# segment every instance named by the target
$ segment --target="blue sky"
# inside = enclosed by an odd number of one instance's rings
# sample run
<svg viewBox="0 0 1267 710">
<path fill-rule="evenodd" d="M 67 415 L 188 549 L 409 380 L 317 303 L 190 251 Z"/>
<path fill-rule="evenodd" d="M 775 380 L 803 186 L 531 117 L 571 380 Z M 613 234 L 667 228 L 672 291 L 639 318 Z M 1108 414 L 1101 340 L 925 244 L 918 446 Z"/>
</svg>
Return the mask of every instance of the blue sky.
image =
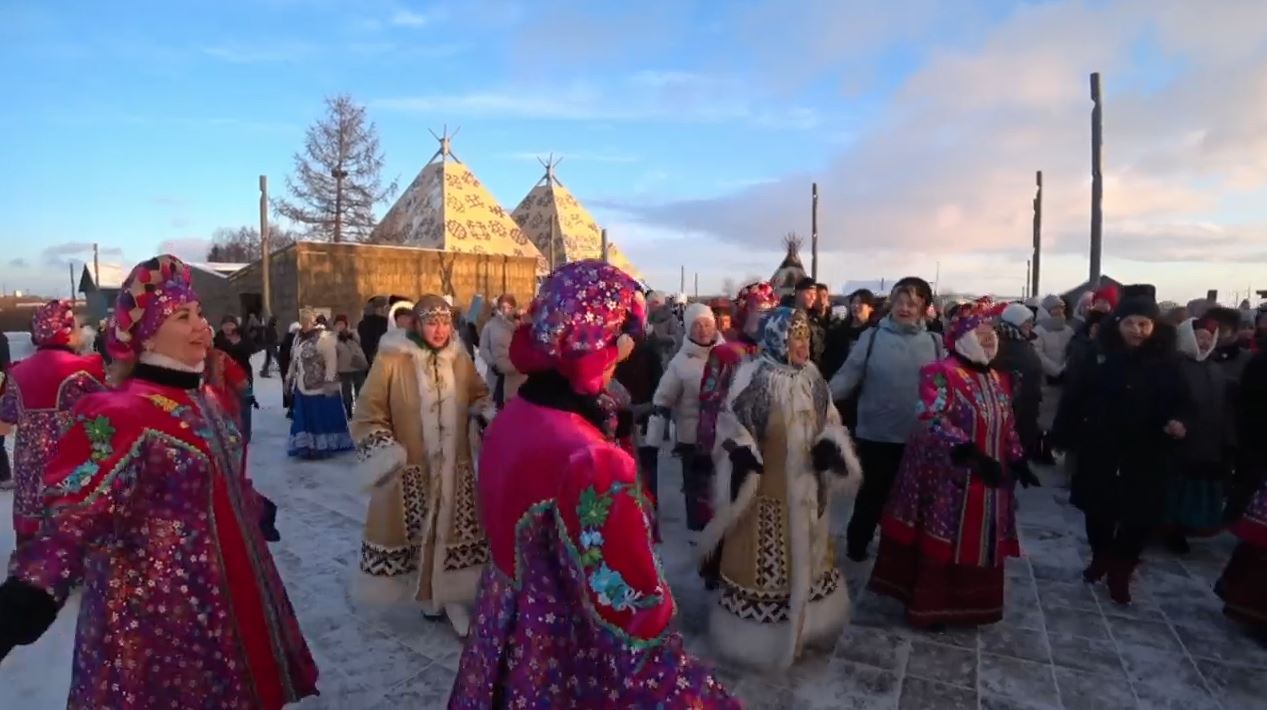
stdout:
<svg viewBox="0 0 1267 710">
<path fill-rule="evenodd" d="M 428 129 L 462 126 L 454 150 L 510 210 L 542 173 L 534 157 L 551 151 L 566 156 L 559 173 L 659 286 L 674 287 L 679 262 L 700 273 L 702 287 L 774 270 L 781 233 L 807 230 L 808 182 L 821 181 L 825 214 L 823 270 L 830 281 L 929 272 L 939 260 L 956 287 L 1006 293 L 1022 280 L 1026 236 L 1014 228 L 1026 215 L 1033 167 L 1050 166 L 1053 287 L 1073 284 L 1086 268 L 1077 250 L 1085 231 L 1086 67 L 1104 70 L 1119 113 L 1108 113 L 1118 209 L 1105 229 L 1123 248 L 1106 247 L 1106 271 L 1160 280 L 1178 297 L 1208 281 L 1248 281 L 1244 262 L 1265 252 L 1262 160 L 1238 158 L 1214 138 L 1260 139 L 1262 119 L 1219 107 L 1203 113 L 1193 102 L 1257 94 L 1252 77 L 1212 91 L 1206 77 L 1259 67 L 1264 30 L 1248 31 L 1257 9 L 1186 16 L 1182 2 L 942 3 L 914 0 L 870 8 L 853 3 L 807 2 L 793 14 L 777 2 L 389 2 L 43 3 L 0 0 L 0 59 L 6 108 L 0 112 L 0 150 L 10 169 L 0 176 L 0 280 L 9 288 L 48 290 L 65 282 L 65 260 L 88 257 L 81 245 L 97 240 L 112 260 L 135 262 L 167 247 L 193 255 L 214 229 L 256 222 L 256 175 L 269 174 L 276 195 L 325 96 L 344 91 L 368 106 L 388 160 L 385 175 L 407 184 L 436 149 Z M 1157 264 L 1159 242 L 1172 261 L 1193 264 L 1197 272 Z M 1008 148 L 963 152 L 961 148 L 1001 137 Z M 1166 110 L 1165 126 L 1149 118 Z M 1228 263 L 1210 260 L 1221 249 Z"/>
</svg>

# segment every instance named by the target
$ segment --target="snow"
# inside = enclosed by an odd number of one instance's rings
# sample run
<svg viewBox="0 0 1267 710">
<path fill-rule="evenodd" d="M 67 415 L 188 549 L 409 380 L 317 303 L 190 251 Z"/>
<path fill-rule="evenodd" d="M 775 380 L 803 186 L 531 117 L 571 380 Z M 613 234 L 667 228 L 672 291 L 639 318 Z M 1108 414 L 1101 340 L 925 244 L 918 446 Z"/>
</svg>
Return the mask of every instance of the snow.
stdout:
<svg viewBox="0 0 1267 710">
<path fill-rule="evenodd" d="M 1231 549 L 1228 537 L 1193 542 L 1193 554 L 1181 559 L 1150 550 L 1135 584 L 1137 604 L 1126 611 L 1107 602 L 1101 587 L 1086 587 L 1078 577 L 1087 553 L 1081 515 L 1068 505 L 1062 472 L 1040 468 L 1046 487 L 1019 492 L 1020 530 L 1027 557 L 1008 561 L 1008 603 L 1004 622 L 990 627 L 937 634 L 915 631 L 904 623 L 901 608 L 862 589 L 871 567 L 844 559 L 842 537 L 836 541 L 838 557 L 854 601 L 854 624 L 842 636 L 833 654 L 810 655 L 785 674 L 756 674 L 724 666 L 718 669 L 723 682 L 753 707 L 933 707 L 952 697 L 967 707 L 1029 707 L 1040 698 L 1043 707 L 1086 708 L 1085 697 L 1118 698 L 1117 707 L 1141 707 L 1156 694 L 1153 677 L 1089 674 L 1075 642 L 1092 645 L 1097 659 L 1106 659 L 1111 667 L 1180 669 L 1164 691 L 1174 707 L 1252 708 L 1267 692 L 1267 673 L 1244 668 L 1267 669 L 1267 652 L 1219 615 L 1219 604 L 1210 589 Z M 348 586 L 356 570 L 366 501 L 354 475 L 352 454 L 324 462 L 294 462 L 284 455 L 288 424 L 280 405 L 280 380 L 257 379 L 258 411 L 248 467 L 257 487 L 278 503 L 281 540 L 270 547 L 320 671 L 320 696 L 299 704 L 300 709 L 443 708 L 453 682 L 462 645 L 445 623 L 426 622 L 415 609 L 365 609 L 349 601 Z M 15 649 L 0 667 L 0 707 L 36 710 L 66 706 L 79 597 L 70 598 L 54 625 L 36 644 Z M 687 545 L 678 465 L 665 449 L 660 461 L 661 523 L 666 542 L 659 547 L 664 569 L 680 611 L 676 621 L 691 651 L 707 658 L 713 654 L 705 635 L 711 601 L 695 573 L 694 548 Z M 913 674 L 939 669 L 927 659 L 948 658 L 954 655 L 954 673 L 981 680 L 956 687 L 962 677 L 937 677 L 949 685 L 906 679 L 908 655 Z M 0 491 L 0 559 L 6 559 L 15 544 L 10 520 L 12 493 Z M 833 532 L 842 533 L 850 511 L 847 501 L 834 510 Z M 1067 635 L 1106 638 L 1112 635 L 1145 644 L 1084 641 Z M 915 655 L 922 657 L 925 670 L 915 671 Z"/>
</svg>

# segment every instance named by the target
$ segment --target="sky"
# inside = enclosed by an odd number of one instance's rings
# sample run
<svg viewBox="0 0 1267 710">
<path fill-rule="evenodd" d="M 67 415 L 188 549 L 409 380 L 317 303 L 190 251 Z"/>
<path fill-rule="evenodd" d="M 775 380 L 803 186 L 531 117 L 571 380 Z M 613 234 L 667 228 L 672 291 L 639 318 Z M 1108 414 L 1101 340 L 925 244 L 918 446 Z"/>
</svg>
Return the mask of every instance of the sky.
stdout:
<svg viewBox="0 0 1267 710">
<path fill-rule="evenodd" d="M 1224 300 L 1267 285 L 1267 3 L 1256 0 L 1104 0 L 1039 2 L 898 0 L 882 3 L 804 0 L 791 9 L 777 0 L 593 2 L 478 0 L 451 2 L 276 0 L 201 2 L 0 2 L 0 157 L 0 287 L 60 296 L 70 289 L 67 263 L 82 264 L 98 242 L 104 261 L 132 264 L 165 250 L 197 261 L 216 228 L 258 224 L 258 175 L 267 173 L 274 196 L 282 195 L 307 126 L 321 116 L 324 97 L 345 92 L 368 107 L 386 156 L 384 178 L 407 185 L 437 149 L 430 132 L 461 127 L 453 149 L 509 211 L 542 177 L 538 156 L 564 156 L 557 173 L 658 289 L 678 290 L 680 267 L 705 292 L 775 271 L 787 232 L 802 234 L 808 264 L 811 182 L 819 183 L 819 277 L 835 290 L 849 280 L 939 275 L 941 291 L 1020 295 L 1030 248 L 1034 171 L 1044 171 L 1042 292 L 1066 290 L 1086 280 L 1090 202 L 1090 72 L 1101 71 L 1104 97 L 1104 272 L 1124 282 L 1154 282 L 1160 298 L 1181 301 L 1218 288 Z"/>
</svg>

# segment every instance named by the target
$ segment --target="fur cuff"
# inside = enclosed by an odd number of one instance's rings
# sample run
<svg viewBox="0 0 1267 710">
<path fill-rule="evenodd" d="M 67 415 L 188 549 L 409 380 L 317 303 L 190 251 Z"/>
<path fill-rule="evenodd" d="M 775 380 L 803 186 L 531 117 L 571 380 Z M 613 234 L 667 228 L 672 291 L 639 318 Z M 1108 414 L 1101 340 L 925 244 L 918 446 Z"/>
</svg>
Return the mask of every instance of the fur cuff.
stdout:
<svg viewBox="0 0 1267 710">
<path fill-rule="evenodd" d="M 392 577 L 370 575 L 362 571 L 355 571 L 349 587 L 349 597 L 360 605 L 378 607 L 386 607 L 408 602 L 412 598 L 417 578 L 417 573 Z"/>
<path fill-rule="evenodd" d="M 847 476 L 833 475 L 829 477 L 834 492 L 856 493 L 861 484 L 863 476 L 862 468 L 852 439 L 844 426 L 828 424 L 814 442 L 823 441 L 831 441 L 838 446 L 846 466 Z"/>
<path fill-rule="evenodd" d="M 388 432 L 380 430 L 373 433 L 358 443 L 358 474 L 364 489 L 369 490 L 386 485 L 403 469 L 407 462 L 407 452 Z"/>
</svg>

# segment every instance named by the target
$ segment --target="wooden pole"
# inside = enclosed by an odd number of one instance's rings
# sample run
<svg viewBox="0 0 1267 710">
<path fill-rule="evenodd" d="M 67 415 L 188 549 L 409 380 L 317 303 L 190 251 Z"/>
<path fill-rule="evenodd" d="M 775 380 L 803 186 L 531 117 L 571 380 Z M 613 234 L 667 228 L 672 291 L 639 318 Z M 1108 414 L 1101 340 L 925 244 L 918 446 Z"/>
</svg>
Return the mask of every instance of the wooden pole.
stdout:
<svg viewBox="0 0 1267 710">
<path fill-rule="evenodd" d="M 607 230 L 606 228 L 601 230 L 601 258 L 604 263 L 609 263 L 609 246 Z"/>
<path fill-rule="evenodd" d="M 1033 202 L 1033 243 L 1032 268 L 1030 284 L 1031 295 L 1038 295 L 1040 291 L 1041 241 L 1042 204 L 1043 174 L 1040 169 L 1036 174 L 1036 192 Z"/>
<path fill-rule="evenodd" d="M 1098 286 L 1101 276 L 1102 222 L 1102 208 L 1103 186 L 1101 157 L 1102 137 L 1101 75 L 1097 72 L 1090 75 L 1091 98 L 1093 102 L 1091 122 L 1092 156 L 1092 199 L 1091 210 L 1089 283 L 1093 289 Z"/>
<path fill-rule="evenodd" d="M 1026 266 L 1026 278 L 1023 287 L 1023 298 L 1028 298 L 1034 293 L 1030 290 L 1031 278 L 1031 261 L 1027 259 Z"/>
<path fill-rule="evenodd" d="M 268 213 L 268 187 L 266 175 L 259 175 L 260 201 L 259 206 L 261 250 L 262 311 L 260 319 L 266 324 L 271 315 L 271 255 Z"/>
<path fill-rule="evenodd" d="M 698 299 L 699 295 L 699 289 L 698 272 L 694 272 L 694 297 Z"/>
<path fill-rule="evenodd" d="M 680 268 L 680 288 L 679 293 L 685 293 L 685 268 L 683 264 Z"/>
<path fill-rule="evenodd" d="M 97 289 L 100 290 L 101 286 L 99 268 L 99 245 L 94 242 L 93 247 L 94 280 Z"/>
<path fill-rule="evenodd" d="M 812 186 L 811 234 L 811 277 L 817 282 L 818 252 L 818 189 L 816 181 Z"/>
<path fill-rule="evenodd" d="M 73 261 L 68 263 L 71 285 L 71 290 L 70 297 L 73 304 L 76 299 L 76 291 L 77 291 L 74 267 Z"/>
</svg>

